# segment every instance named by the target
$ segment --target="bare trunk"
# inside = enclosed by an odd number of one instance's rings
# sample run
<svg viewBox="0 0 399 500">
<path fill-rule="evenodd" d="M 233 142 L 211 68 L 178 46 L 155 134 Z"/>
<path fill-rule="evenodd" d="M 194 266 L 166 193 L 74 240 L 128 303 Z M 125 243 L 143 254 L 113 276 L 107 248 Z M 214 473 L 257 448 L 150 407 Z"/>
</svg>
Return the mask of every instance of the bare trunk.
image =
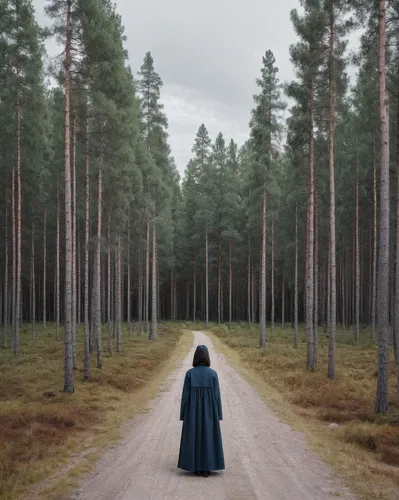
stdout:
<svg viewBox="0 0 399 500">
<path fill-rule="evenodd" d="M 18 90 L 17 115 L 17 254 L 16 287 L 16 312 L 15 333 L 14 354 L 19 357 L 19 337 L 21 318 L 21 276 L 22 260 L 21 247 L 22 249 L 21 240 L 21 143 L 21 116 L 20 95 Z"/>
<path fill-rule="evenodd" d="M 282 328 L 284 328 L 285 324 L 285 283 L 284 276 L 283 274 L 282 281 L 282 303 L 281 318 Z"/>
<path fill-rule="evenodd" d="M 78 236 L 77 241 L 77 325 L 80 325 L 81 321 L 81 259 L 80 240 Z"/>
<path fill-rule="evenodd" d="M 76 141 L 77 137 L 76 122 L 76 115 L 74 111 L 73 128 L 73 147 L 72 170 L 72 331 L 73 353 L 73 369 L 77 369 L 76 342 L 76 219 L 77 221 L 76 212 Z"/>
<path fill-rule="evenodd" d="M 335 218 L 335 184 L 334 161 L 334 121 L 335 109 L 334 105 L 335 91 L 334 53 L 335 37 L 334 29 L 335 31 L 334 1 L 331 2 L 330 23 L 330 49 L 329 72 L 329 151 L 330 202 L 330 236 L 329 240 L 330 272 L 330 297 L 331 303 L 329 333 L 328 364 L 328 379 L 335 380 L 335 348 L 336 326 L 336 241 Z"/>
<path fill-rule="evenodd" d="M 85 152 L 85 234 L 84 257 L 84 377 L 87 381 L 90 375 L 90 342 L 89 319 L 89 247 L 88 249 L 89 241 L 89 230 L 90 232 L 89 219 L 90 193 L 90 174 L 89 151 L 89 130 L 88 119 L 86 125 Z"/>
<path fill-rule="evenodd" d="M 205 290 L 205 303 L 206 313 L 205 320 L 206 328 L 208 328 L 209 320 L 209 267 L 208 246 L 208 228 L 206 228 L 205 235 L 205 283 L 206 281 Z"/>
<path fill-rule="evenodd" d="M 315 367 L 314 323 L 314 137 L 313 133 L 314 113 L 314 85 L 312 82 L 310 101 L 310 105 L 309 158 L 309 196 L 308 227 L 307 270 L 306 281 L 306 320 L 307 342 L 307 356 L 306 365 L 307 369 L 313 371 Z"/>
<path fill-rule="evenodd" d="M 59 186 L 59 179 L 57 175 L 57 189 L 56 198 L 57 196 L 56 207 L 56 337 L 59 341 L 60 317 L 60 209 Z"/>
<path fill-rule="evenodd" d="M 12 263 L 12 341 L 13 351 L 15 351 L 16 324 L 16 271 L 17 261 L 16 248 L 17 244 L 16 239 L 16 221 L 15 198 L 15 168 L 13 164 L 12 171 L 12 245 L 13 249 L 12 256 L 13 254 Z"/>
<path fill-rule="evenodd" d="M 121 349 L 122 338 L 121 317 L 121 250 L 120 237 L 118 233 L 117 238 L 117 257 L 116 280 L 116 327 L 117 349 L 118 354 Z"/>
<path fill-rule="evenodd" d="M 298 247 L 299 243 L 298 234 L 298 203 L 296 203 L 295 224 L 295 280 L 294 289 L 295 287 L 294 296 L 294 337 L 293 344 L 294 342 L 294 347 L 298 347 L 298 336 L 299 338 L 298 329 Z"/>
<path fill-rule="evenodd" d="M 397 373 L 397 393 L 399 396 L 399 90 L 397 96 L 397 106 L 396 129 L 396 153 L 397 175 L 397 190 L 396 233 L 396 244 L 395 267 L 395 282 L 394 305 L 393 335 L 394 350 Z M 399 81 L 399 66 L 398 64 L 397 77 Z M 398 31 L 398 39 L 399 37 L 399 29 Z"/>
<path fill-rule="evenodd" d="M 196 259 L 194 256 L 194 260 L 193 279 L 193 320 L 195 323 L 196 319 Z"/>
<path fill-rule="evenodd" d="M 232 242 L 230 238 L 229 243 L 229 329 L 231 329 L 232 323 Z"/>
<path fill-rule="evenodd" d="M 31 247 L 31 278 L 32 282 L 31 289 L 31 316 L 32 334 L 32 338 L 36 337 L 35 336 L 35 332 L 36 300 L 36 287 L 35 264 L 35 236 L 34 213 L 34 208 L 32 203 L 32 224 Z M 59 335 L 57 331 L 56 336 L 57 340 L 59 339 Z"/>
<path fill-rule="evenodd" d="M 102 150 L 98 175 L 98 204 L 97 227 L 97 237 L 95 255 L 95 286 L 93 316 L 94 338 L 96 339 L 97 357 L 97 368 L 102 369 L 102 338 L 101 315 L 101 244 L 102 222 L 102 169 L 101 165 L 102 161 Z"/>
<path fill-rule="evenodd" d="M 319 235 L 319 200 L 317 190 L 316 195 L 315 205 L 316 209 L 315 220 L 315 247 L 314 270 L 314 334 L 314 348 L 315 366 L 317 363 L 317 358 L 318 336 L 318 324 L 319 310 L 318 306 L 319 296 Z"/>
<path fill-rule="evenodd" d="M 222 304 L 221 306 L 222 294 L 221 285 L 222 263 L 222 230 L 220 226 L 218 229 L 218 322 L 220 325 L 222 321 L 221 314 Z"/>
<path fill-rule="evenodd" d="M 152 228 L 152 295 L 151 318 L 151 326 L 150 339 L 154 341 L 157 337 L 157 270 L 156 247 L 156 221 L 154 213 Z"/>
<path fill-rule="evenodd" d="M 377 286 L 377 169 L 376 152 L 375 135 L 374 137 L 374 158 L 373 181 L 373 258 L 372 273 L 373 277 L 372 282 L 372 309 L 371 332 L 371 338 L 373 341 L 375 337 L 376 325 L 376 308 Z"/>
<path fill-rule="evenodd" d="M 128 235 L 127 258 L 127 316 L 128 332 L 129 337 L 132 333 L 131 328 L 131 275 L 130 252 L 130 224 L 129 222 Z"/>
<path fill-rule="evenodd" d="M 111 272 L 112 261 L 111 260 L 111 244 L 110 221 L 110 215 L 108 215 L 108 230 L 107 234 L 108 254 L 108 277 L 107 300 L 107 309 L 108 331 L 108 350 L 109 354 L 112 354 L 112 328 L 111 299 L 112 295 L 111 293 L 112 289 Z"/>
<path fill-rule="evenodd" d="M 264 348 L 266 344 L 266 181 L 264 178 L 263 185 L 262 214 L 261 242 L 261 286 L 260 309 L 260 347 Z"/>
<path fill-rule="evenodd" d="M 45 203 L 44 209 L 43 238 L 43 314 L 43 329 L 46 329 L 47 317 L 47 240 L 47 212 L 46 201 Z"/>
<path fill-rule="evenodd" d="M 360 278 L 359 239 L 359 176 L 358 161 L 356 161 L 356 196 L 355 219 L 355 250 L 356 254 L 355 258 L 356 262 L 355 266 L 356 270 L 356 287 L 355 310 L 355 340 L 358 344 L 359 340 L 360 320 Z"/>
<path fill-rule="evenodd" d="M 149 269 L 149 265 L 150 255 L 149 257 L 150 249 L 150 218 L 147 214 L 147 219 L 146 242 L 146 264 L 145 287 L 145 295 L 144 314 L 145 332 L 149 334 Z"/>
<path fill-rule="evenodd" d="M 139 332 L 141 333 L 143 330 L 143 276 L 142 255 L 141 244 L 139 243 L 139 255 L 138 278 L 138 312 Z"/>
<path fill-rule="evenodd" d="M 190 294 L 189 287 L 189 282 L 187 279 L 186 284 L 186 321 L 189 321 L 189 316 L 190 312 L 189 301 Z"/>
<path fill-rule="evenodd" d="M 272 254 L 271 261 L 272 259 L 271 266 L 271 330 L 273 334 L 274 332 L 275 320 L 275 290 L 274 275 L 275 271 L 274 267 L 275 253 L 275 239 L 274 230 L 275 232 L 274 223 L 274 216 L 272 219 Z"/>
<path fill-rule="evenodd" d="M 4 307 L 3 338 L 3 347 L 7 349 L 8 326 L 9 318 L 8 314 L 9 310 L 8 283 L 9 262 L 8 235 L 8 193 L 6 190 L 5 209 L 5 236 L 4 240 L 5 252 L 4 287 Z"/>
<path fill-rule="evenodd" d="M 65 296 L 64 300 L 65 316 L 64 336 L 65 350 L 64 387 L 64 392 L 74 393 L 73 368 L 72 329 L 72 256 L 73 251 L 72 244 L 72 225 L 71 202 L 71 182 L 70 147 L 70 102 L 71 80 L 71 0 L 67 0 L 66 25 L 65 69 L 65 243 L 66 247 L 65 256 Z"/>
<path fill-rule="evenodd" d="M 389 130 L 388 93 L 386 83 L 386 0 L 379 0 L 379 56 L 378 60 L 379 70 L 379 100 L 380 122 L 381 163 L 380 192 L 380 222 L 378 264 L 377 301 L 378 341 L 378 376 L 376 402 L 376 413 L 384 413 L 388 412 L 388 381 L 389 359 L 389 248 Z"/>
<path fill-rule="evenodd" d="M 248 252 L 248 269 L 247 290 L 247 306 L 248 324 L 251 325 L 251 252 L 250 243 L 249 241 Z"/>
</svg>

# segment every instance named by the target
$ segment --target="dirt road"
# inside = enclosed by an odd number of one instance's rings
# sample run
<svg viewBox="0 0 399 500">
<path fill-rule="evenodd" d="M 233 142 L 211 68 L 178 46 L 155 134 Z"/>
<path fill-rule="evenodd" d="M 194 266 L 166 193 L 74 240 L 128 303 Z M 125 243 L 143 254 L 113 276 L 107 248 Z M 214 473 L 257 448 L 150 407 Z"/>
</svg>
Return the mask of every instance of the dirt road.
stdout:
<svg viewBox="0 0 399 500">
<path fill-rule="evenodd" d="M 81 500 L 293 500 L 306 500 L 355 499 L 338 481 L 333 479 L 328 468 L 306 445 L 303 436 L 281 422 L 265 405 L 259 396 L 226 361 L 223 356 L 214 352 L 211 340 L 201 333 L 195 331 L 193 349 L 181 365 L 167 380 L 163 392 L 154 400 L 149 414 L 140 417 L 127 432 L 122 442 L 104 456 L 91 476 L 85 480 L 81 490 L 72 497 Z M 179 420 L 179 407 L 184 374 L 191 366 L 194 347 L 199 344 L 206 344 L 210 350 L 212 365 L 218 372 L 221 388 L 224 418 L 222 429 L 226 466 L 226 471 L 207 478 L 195 477 L 176 468 L 180 440 L 181 424 Z"/>
</svg>

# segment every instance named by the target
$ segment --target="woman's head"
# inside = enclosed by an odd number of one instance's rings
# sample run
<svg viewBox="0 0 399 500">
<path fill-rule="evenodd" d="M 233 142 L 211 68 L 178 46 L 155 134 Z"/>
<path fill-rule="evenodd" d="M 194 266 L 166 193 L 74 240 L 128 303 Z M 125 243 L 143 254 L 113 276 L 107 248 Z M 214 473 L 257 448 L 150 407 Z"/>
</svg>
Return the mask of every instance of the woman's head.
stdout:
<svg viewBox="0 0 399 500">
<path fill-rule="evenodd" d="M 200 365 L 203 366 L 207 366 L 209 367 L 211 365 L 209 353 L 208 348 L 204 345 L 198 345 L 195 352 L 193 360 L 193 367 L 196 367 Z"/>
</svg>

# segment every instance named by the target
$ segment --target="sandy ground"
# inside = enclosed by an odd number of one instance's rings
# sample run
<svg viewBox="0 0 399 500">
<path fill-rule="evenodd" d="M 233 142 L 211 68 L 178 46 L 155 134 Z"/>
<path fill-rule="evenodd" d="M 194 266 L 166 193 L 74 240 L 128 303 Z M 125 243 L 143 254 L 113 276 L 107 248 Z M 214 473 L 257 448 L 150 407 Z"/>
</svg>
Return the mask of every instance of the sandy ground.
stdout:
<svg viewBox="0 0 399 500">
<path fill-rule="evenodd" d="M 355 499 L 338 480 L 333 478 L 329 469 L 307 446 L 303 436 L 280 421 L 267 407 L 252 387 L 247 384 L 227 362 L 223 355 L 214 352 L 211 340 L 204 334 L 195 331 L 193 349 L 176 371 L 166 380 L 164 389 L 152 403 L 150 412 L 133 421 L 122 441 L 104 455 L 93 472 L 71 498 L 82 500 L 286 500 L 304 500 Z M 212 366 L 219 373 L 224 417 L 222 428 L 226 467 L 222 473 L 215 473 L 208 478 L 197 477 L 176 468 L 180 441 L 181 423 L 179 419 L 180 398 L 185 372 L 190 368 L 194 349 L 199 344 L 206 344 L 210 350 Z"/>
</svg>

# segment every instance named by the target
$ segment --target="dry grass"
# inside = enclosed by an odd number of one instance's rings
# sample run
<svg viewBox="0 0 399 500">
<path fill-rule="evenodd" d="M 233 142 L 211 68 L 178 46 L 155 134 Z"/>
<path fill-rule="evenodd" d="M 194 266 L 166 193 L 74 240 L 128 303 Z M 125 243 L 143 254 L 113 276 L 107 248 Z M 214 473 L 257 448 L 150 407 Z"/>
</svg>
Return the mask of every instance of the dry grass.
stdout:
<svg viewBox="0 0 399 500">
<path fill-rule="evenodd" d="M 149 399 L 155 395 L 161 381 L 172 367 L 172 360 L 177 361 L 173 350 L 182 340 L 182 330 L 177 328 L 160 328 L 160 334 L 156 342 L 149 342 L 145 335 L 134 334 L 129 338 L 124 328 L 122 353 L 113 355 L 103 354 L 103 370 L 95 369 L 95 354 L 92 355 L 91 380 L 87 382 L 83 381 L 82 331 L 78 331 L 78 369 L 75 373 L 75 394 L 70 395 L 62 393 L 63 379 L 63 342 L 56 342 L 53 326 L 49 324 L 45 333 L 38 324 L 36 340 L 32 341 L 28 329 L 21 331 L 21 355 L 17 361 L 9 350 L 0 350 L 0 498 L 5 500 L 18 498 L 33 483 L 40 481 L 84 449 L 90 449 L 97 456 L 100 449 L 118 437 L 120 424 L 139 410 L 143 410 Z"/>
<path fill-rule="evenodd" d="M 337 332 L 337 381 L 327 380 L 328 340 L 321 329 L 319 333 L 318 364 L 317 371 L 312 373 L 304 371 L 306 356 L 305 331 L 301 329 L 298 349 L 292 348 L 292 329 L 277 327 L 273 335 L 269 332 L 267 349 L 258 349 L 259 328 L 235 325 L 231 332 L 224 326 L 212 326 L 212 332 L 223 342 L 224 348 L 219 342 L 219 347 L 228 352 L 231 360 L 245 368 L 245 373 L 257 387 L 270 405 L 292 425 L 305 433 L 313 446 L 325 459 L 344 475 L 361 497 L 369 499 L 386 498 L 399 498 L 399 419 L 399 404 L 396 394 L 396 375 L 393 359 L 390 368 L 390 412 L 384 416 L 375 415 L 374 408 L 376 385 L 376 370 L 377 348 L 368 340 L 369 332 L 363 330 L 359 346 L 354 344 L 352 332 Z M 339 423 L 339 428 L 335 430 L 328 429 L 328 423 Z"/>
</svg>

